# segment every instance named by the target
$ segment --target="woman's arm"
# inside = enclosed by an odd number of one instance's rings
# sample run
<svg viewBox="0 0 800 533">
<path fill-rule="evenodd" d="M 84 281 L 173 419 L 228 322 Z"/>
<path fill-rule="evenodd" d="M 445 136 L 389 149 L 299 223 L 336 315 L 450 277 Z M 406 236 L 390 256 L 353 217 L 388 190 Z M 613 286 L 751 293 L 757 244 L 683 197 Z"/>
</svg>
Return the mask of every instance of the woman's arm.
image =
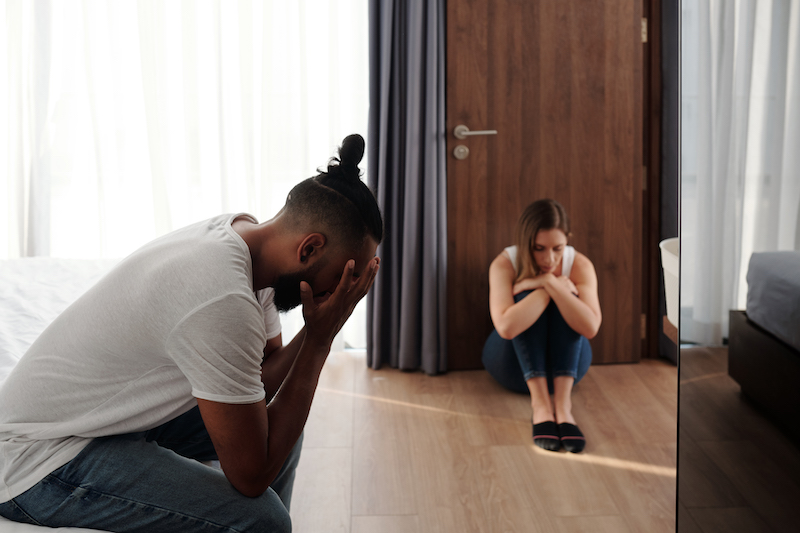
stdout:
<svg viewBox="0 0 800 533">
<path fill-rule="evenodd" d="M 575 259 L 570 278 L 551 278 L 546 281 L 545 289 L 557 306 L 563 318 L 572 329 L 589 339 L 593 338 L 597 333 L 602 321 L 602 317 L 597 290 L 597 276 L 593 265 L 587 257 L 578 253 Z M 571 290 L 573 286 L 579 291 L 577 297 Z"/>
<path fill-rule="evenodd" d="M 544 277 L 541 276 L 529 283 L 524 290 L 534 290 L 530 294 L 518 302 L 514 303 L 514 281 L 516 277 L 513 265 L 506 255 L 502 253 L 492 262 L 489 271 L 489 283 L 490 291 L 489 300 L 490 314 L 495 328 L 501 337 L 507 339 L 512 339 L 527 329 L 536 322 L 547 307 L 550 301 L 550 296 L 544 288 Z"/>
</svg>

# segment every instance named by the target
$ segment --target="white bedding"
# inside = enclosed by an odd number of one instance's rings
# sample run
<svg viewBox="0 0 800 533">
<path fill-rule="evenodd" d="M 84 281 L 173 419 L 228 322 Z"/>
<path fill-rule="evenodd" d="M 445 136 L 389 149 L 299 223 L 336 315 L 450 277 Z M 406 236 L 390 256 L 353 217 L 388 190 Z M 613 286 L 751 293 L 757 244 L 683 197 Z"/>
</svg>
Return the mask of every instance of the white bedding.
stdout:
<svg viewBox="0 0 800 533">
<path fill-rule="evenodd" d="M 115 264 L 117 260 L 82 260 L 39 258 L 27 258 L 14 260 L 0 261 L 0 385 L 4 381 L 19 359 L 44 328 L 62 311 L 98 280 Z M 0 517 L 0 533 L 43 533 L 47 531 L 57 531 L 61 533 L 98 531 L 79 528 L 58 528 L 54 529 L 15 523 Z"/>
<path fill-rule="evenodd" d="M 748 267 L 747 278 L 748 287 L 746 309 L 747 317 L 755 323 L 796 349 L 800 351 L 800 251 L 780 251 L 778 252 L 764 252 L 752 254 Z"/>
</svg>

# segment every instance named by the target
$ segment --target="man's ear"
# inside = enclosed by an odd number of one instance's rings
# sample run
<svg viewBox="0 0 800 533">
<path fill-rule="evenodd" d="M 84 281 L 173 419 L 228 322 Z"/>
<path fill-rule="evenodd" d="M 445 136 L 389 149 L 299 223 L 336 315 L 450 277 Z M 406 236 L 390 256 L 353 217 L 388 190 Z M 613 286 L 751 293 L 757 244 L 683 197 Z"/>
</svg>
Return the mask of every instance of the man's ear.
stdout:
<svg viewBox="0 0 800 533">
<path fill-rule="evenodd" d="M 297 258 L 301 263 L 308 264 L 324 254 L 327 240 L 323 234 L 319 233 L 311 233 L 304 237 L 297 249 Z"/>
</svg>

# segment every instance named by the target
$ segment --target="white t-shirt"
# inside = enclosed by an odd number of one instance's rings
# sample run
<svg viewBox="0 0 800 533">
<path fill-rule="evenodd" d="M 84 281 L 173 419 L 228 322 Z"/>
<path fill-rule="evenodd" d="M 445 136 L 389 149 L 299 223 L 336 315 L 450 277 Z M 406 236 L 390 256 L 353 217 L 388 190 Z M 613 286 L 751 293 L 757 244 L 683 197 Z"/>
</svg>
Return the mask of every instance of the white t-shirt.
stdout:
<svg viewBox="0 0 800 533">
<path fill-rule="evenodd" d="M 271 299 L 271 289 L 259 292 L 260 302 L 253 292 L 251 255 L 246 244 L 230 225 L 238 215 L 223 215 L 167 234 L 132 253 L 53 321 L 34 342 L 0 388 L 0 502 L 5 502 L 34 486 L 49 473 L 69 462 L 95 437 L 149 430 L 195 407 L 197 398 L 226 403 L 243 404 L 258 402 L 265 397 L 260 368 L 266 341 L 280 333 L 280 321 Z"/>
</svg>

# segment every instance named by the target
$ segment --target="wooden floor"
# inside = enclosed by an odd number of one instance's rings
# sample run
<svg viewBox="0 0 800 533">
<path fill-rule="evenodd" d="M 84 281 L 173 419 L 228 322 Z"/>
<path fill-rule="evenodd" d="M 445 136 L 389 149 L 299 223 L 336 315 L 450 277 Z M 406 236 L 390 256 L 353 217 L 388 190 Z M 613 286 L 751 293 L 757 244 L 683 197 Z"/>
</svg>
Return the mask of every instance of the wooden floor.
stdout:
<svg viewBox="0 0 800 533">
<path fill-rule="evenodd" d="M 678 498 L 678 533 L 772 533 L 800 531 L 800 450 L 769 422 L 758 411 L 741 393 L 739 385 L 727 375 L 727 348 L 693 348 L 680 350 L 680 392 Z"/>
<path fill-rule="evenodd" d="M 483 371 L 452 372 L 434 377 L 389 369 L 367 370 L 364 355 L 344 352 L 332 354 L 324 370 L 306 430 L 303 450 L 295 484 L 292 511 L 295 532 L 409 533 L 422 532 L 671 532 L 675 531 L 677 428 L 677 368 L 667 362 L 647 360 L 635 365 L 595 365 L 573 392 L 574 414 L 587 439 L 587 449 L 581 454 L 547 452 L 532 445 L 529 398 L 503 390 Z"/>
</svg>

